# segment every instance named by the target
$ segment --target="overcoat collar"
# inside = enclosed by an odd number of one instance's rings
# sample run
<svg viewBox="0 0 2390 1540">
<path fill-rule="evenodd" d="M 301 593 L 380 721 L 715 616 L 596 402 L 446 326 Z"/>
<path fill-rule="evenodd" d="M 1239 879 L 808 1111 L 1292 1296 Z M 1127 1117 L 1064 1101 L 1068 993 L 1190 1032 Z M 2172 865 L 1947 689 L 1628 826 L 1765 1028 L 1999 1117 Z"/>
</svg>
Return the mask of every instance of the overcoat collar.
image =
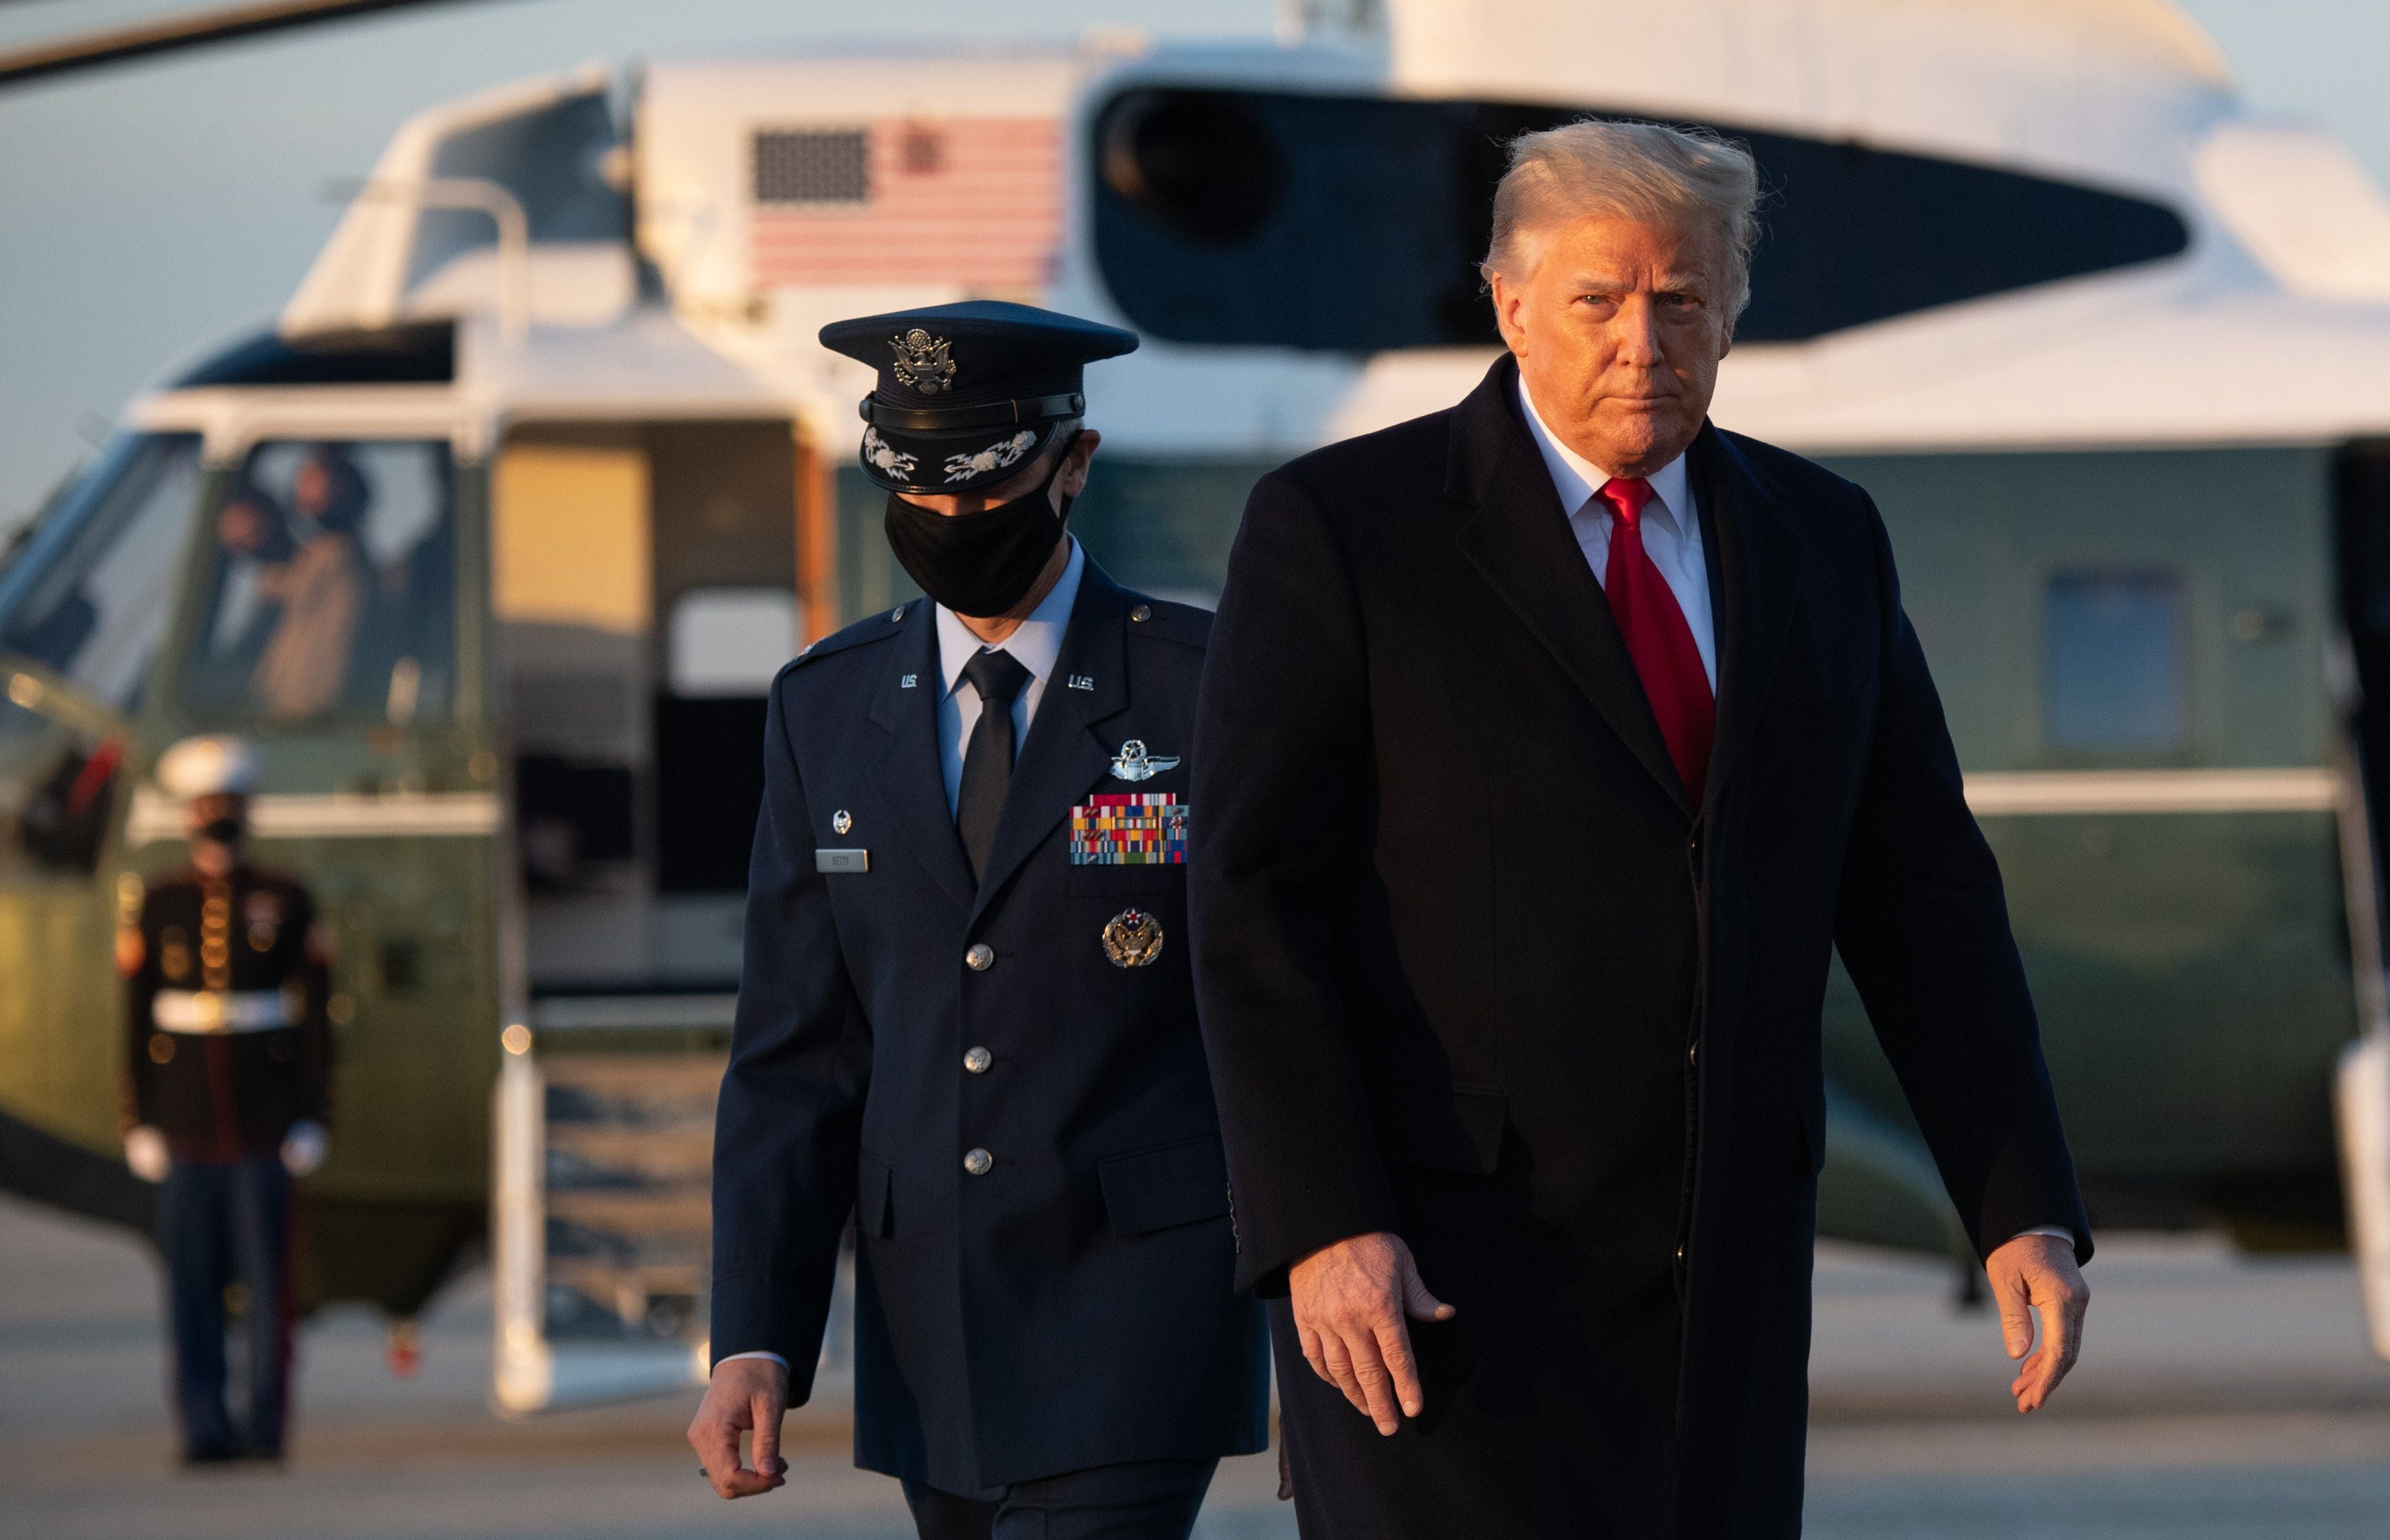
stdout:
<svg viewBox="0 0 2390 1540">
<path fill-rule="evenodd" d="M 1706 424 L 1691 448 L 1690 468 L 1723 593 L 1713 596 L 1719 647 L 1718 730 L 1706 785 L 1698 802 L 1677 775 L 1631 657 L 1513 402 L 1517 364 L 1506 353 L 1453 414 L 1446 493 L 1469 507 L 1455 537 L 1463 553 L 1587 697 L 1602 719 L 1690 821 L 1714 798 L 1745 754 L 1796 602 L 1798 543 L 1778 510 L 1779 497 L 1723 433 Z"/>
<path fill-rule="evenodd" d="M 938 648 L 933 606 L 920 598 L 906 607 L 899 636 L 879 682 L 871 719 L 888 737 L 872 767 L 874 782 L 893 810 L 904 838 L 943 892 L 975 920 L 1082 794 L 1109 774 L 1112 752 L 1095 726 L 1130 705 L 1124 633 L 1130 599 L 1089 557 L 1056 666 L 1021 750 L 982 879 L 975 885 L 945 798 L 937 734 Z"/>
</svg>

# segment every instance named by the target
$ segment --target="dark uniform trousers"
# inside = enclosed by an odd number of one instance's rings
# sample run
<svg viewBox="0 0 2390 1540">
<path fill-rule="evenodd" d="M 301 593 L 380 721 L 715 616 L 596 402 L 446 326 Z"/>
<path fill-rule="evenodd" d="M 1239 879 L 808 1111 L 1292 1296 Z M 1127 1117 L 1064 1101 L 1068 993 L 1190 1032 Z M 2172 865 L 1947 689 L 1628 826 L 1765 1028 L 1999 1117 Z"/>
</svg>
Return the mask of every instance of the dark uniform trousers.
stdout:
<svg viewBox="0 0 2390 1540">
<path fill-rule="evenodd" d="M 278 1158 L 281 1143 L 294 1123 L 328 1122 L 329 1072 L 327 969 L 308 893 L 289 879 L 244 866 L 218 878 L 186 868 L 127 896 L 117 952 L 128 986 L 122 1123 L 161 1130 L 173 1157 L 158 1209 L 174 1350 L 175 1403 L 188 1456 L 279 1453 L 285 1430 L 292 1310 L 292 1185 Z M 237 1424 L 226 1410 L 225 1288 L 238 1283 L 243 1304 L 246 1415 Z"/>
<path fill-rule="evenodd" d="M 906 1482 L 903 1488 L 921 1540 L 1153 1540 L 1157 1537 L 1184 1537 L 1191 1531 L 1216 1465 L 1214 1459 L 1129 1462 L 1014 1483 L 995 1500 L 957 1496 L 916 1482 Z"/>
<path fill-rule="evenodd" d="M 1233 1290 L 1234 1242 L 1225 1166 L 1188 969 L 1184 864 L 1088 859 L 1122 853 L 1073 841 L 1073 807 L 1183 804 L 1207 615 L 1124 593 L 1088 562 L 1052 674 L 1020 749 L 981 877 L 975 882 L 941 781 L 937 731 L 940 672 L 933 607 L 916 601 L 822 640 L 781 674 L 772 692 L 735 1038 L 717 1114 L 712 1346 L 716 1355 L 771 1351 L 791 1365 L 791 1404 L 809 1396 L 843 1229 L 855 1227 L 855 1461 L 906 1482 L 924 1535 L 1184 1537 L 1217 1457 L 1266 1448 L 1268 1363 L 1261 1308 Z"/>
</svg>

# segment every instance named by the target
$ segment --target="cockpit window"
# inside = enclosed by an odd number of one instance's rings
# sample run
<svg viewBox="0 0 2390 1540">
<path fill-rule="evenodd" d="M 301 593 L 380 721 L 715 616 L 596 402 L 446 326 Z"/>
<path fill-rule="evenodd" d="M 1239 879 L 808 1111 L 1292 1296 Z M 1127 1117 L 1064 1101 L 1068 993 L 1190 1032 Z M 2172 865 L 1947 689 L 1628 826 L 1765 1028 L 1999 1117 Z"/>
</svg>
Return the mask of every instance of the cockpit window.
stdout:
<svg viewBox="0 0 2390 1540">
<path fill-rule="evenodd" d="M 439 441 L 281 442 L 263 444 L 250 456 L 215 516 L 209 587 L 185 698 L 203 716 L 293 724 L 330 717 L 372 717 L 398 726 L 446 712 L 454 682 L 455 480 L 447 444 Z"/>
<path fill-rule="evenodd" d="M 97 854 L 123 750 L 120 719 L 133 712 L 170 612 L 176 572 L 199 493 L 199 441 L 188 435 L 138 435 L 122 438 L 58 501 L 0 578 L 0 877 L 89 871 Z"/>
</svg>

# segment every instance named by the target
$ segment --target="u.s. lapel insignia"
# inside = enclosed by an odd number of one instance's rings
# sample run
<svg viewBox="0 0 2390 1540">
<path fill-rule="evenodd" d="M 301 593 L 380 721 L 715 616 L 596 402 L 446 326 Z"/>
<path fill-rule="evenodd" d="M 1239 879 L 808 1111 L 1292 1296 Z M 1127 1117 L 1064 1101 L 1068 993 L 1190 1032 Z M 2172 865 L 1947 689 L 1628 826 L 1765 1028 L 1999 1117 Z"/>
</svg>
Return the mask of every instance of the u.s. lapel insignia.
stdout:
<svg viewBox="0 0 2390 1540">
<path fill-rule="evenodd" d="M 1111 763 L 1111 773 L 1113 777 L 1137 784 L 1175 768 L 1182 762 L 1179 756 L 1151 755 L 1145 743 L 1138 738 L 1125 741 Z"/>
<path fill-rule="evenodd" d="M 1165 940 L 1163 926 L 1152 915 L 1132 907 L 1112 918 L 1104 927 L 1100 937 L 1108 959 L 1117 968 L 1129 969 L 1149 966 L 1160 956 Z"/>
<path fill-rule="evenodd" d="M 949 340 L 935 337 L 917 327 L 888 340 L 894 354 L 892 370 L 898 381 L 926 395 L 935 395 L 951 388 L 957 366 L 951 356 Z"/>
<path fill-rule="evenodd" d="M 831 822 L 833 830 L 836 834 L 843 836 L 852 830 L 853 819 L 850 811 L 843 809 L 840 809 L 834 813 Z"/>
</svg>

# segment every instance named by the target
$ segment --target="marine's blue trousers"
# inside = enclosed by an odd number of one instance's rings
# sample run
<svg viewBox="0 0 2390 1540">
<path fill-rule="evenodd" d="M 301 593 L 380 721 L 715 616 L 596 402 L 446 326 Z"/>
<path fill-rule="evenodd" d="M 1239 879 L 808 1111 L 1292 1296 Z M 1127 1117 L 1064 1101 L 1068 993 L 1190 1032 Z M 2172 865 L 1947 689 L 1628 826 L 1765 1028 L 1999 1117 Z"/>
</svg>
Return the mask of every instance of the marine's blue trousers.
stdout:
<svg viewBox="0 0 2390 1540">
<path fill-rule="evenodd" d="M 278 1158 L 269 1155 L 224 1164 L 174 1161 L 159 1197 L 159 1240 L 165 1259 L 173 1347 L 173 1384 L 186 1456 L 205 1459 L 238 1454 L 278 1456 L 283 1441 L 289 1367 L 291 1182 Z M 226 1285 L 237 1282 L 242 1290 L 246 1415 L 237 1426 L 226 1409 Z"/>
</svg>

